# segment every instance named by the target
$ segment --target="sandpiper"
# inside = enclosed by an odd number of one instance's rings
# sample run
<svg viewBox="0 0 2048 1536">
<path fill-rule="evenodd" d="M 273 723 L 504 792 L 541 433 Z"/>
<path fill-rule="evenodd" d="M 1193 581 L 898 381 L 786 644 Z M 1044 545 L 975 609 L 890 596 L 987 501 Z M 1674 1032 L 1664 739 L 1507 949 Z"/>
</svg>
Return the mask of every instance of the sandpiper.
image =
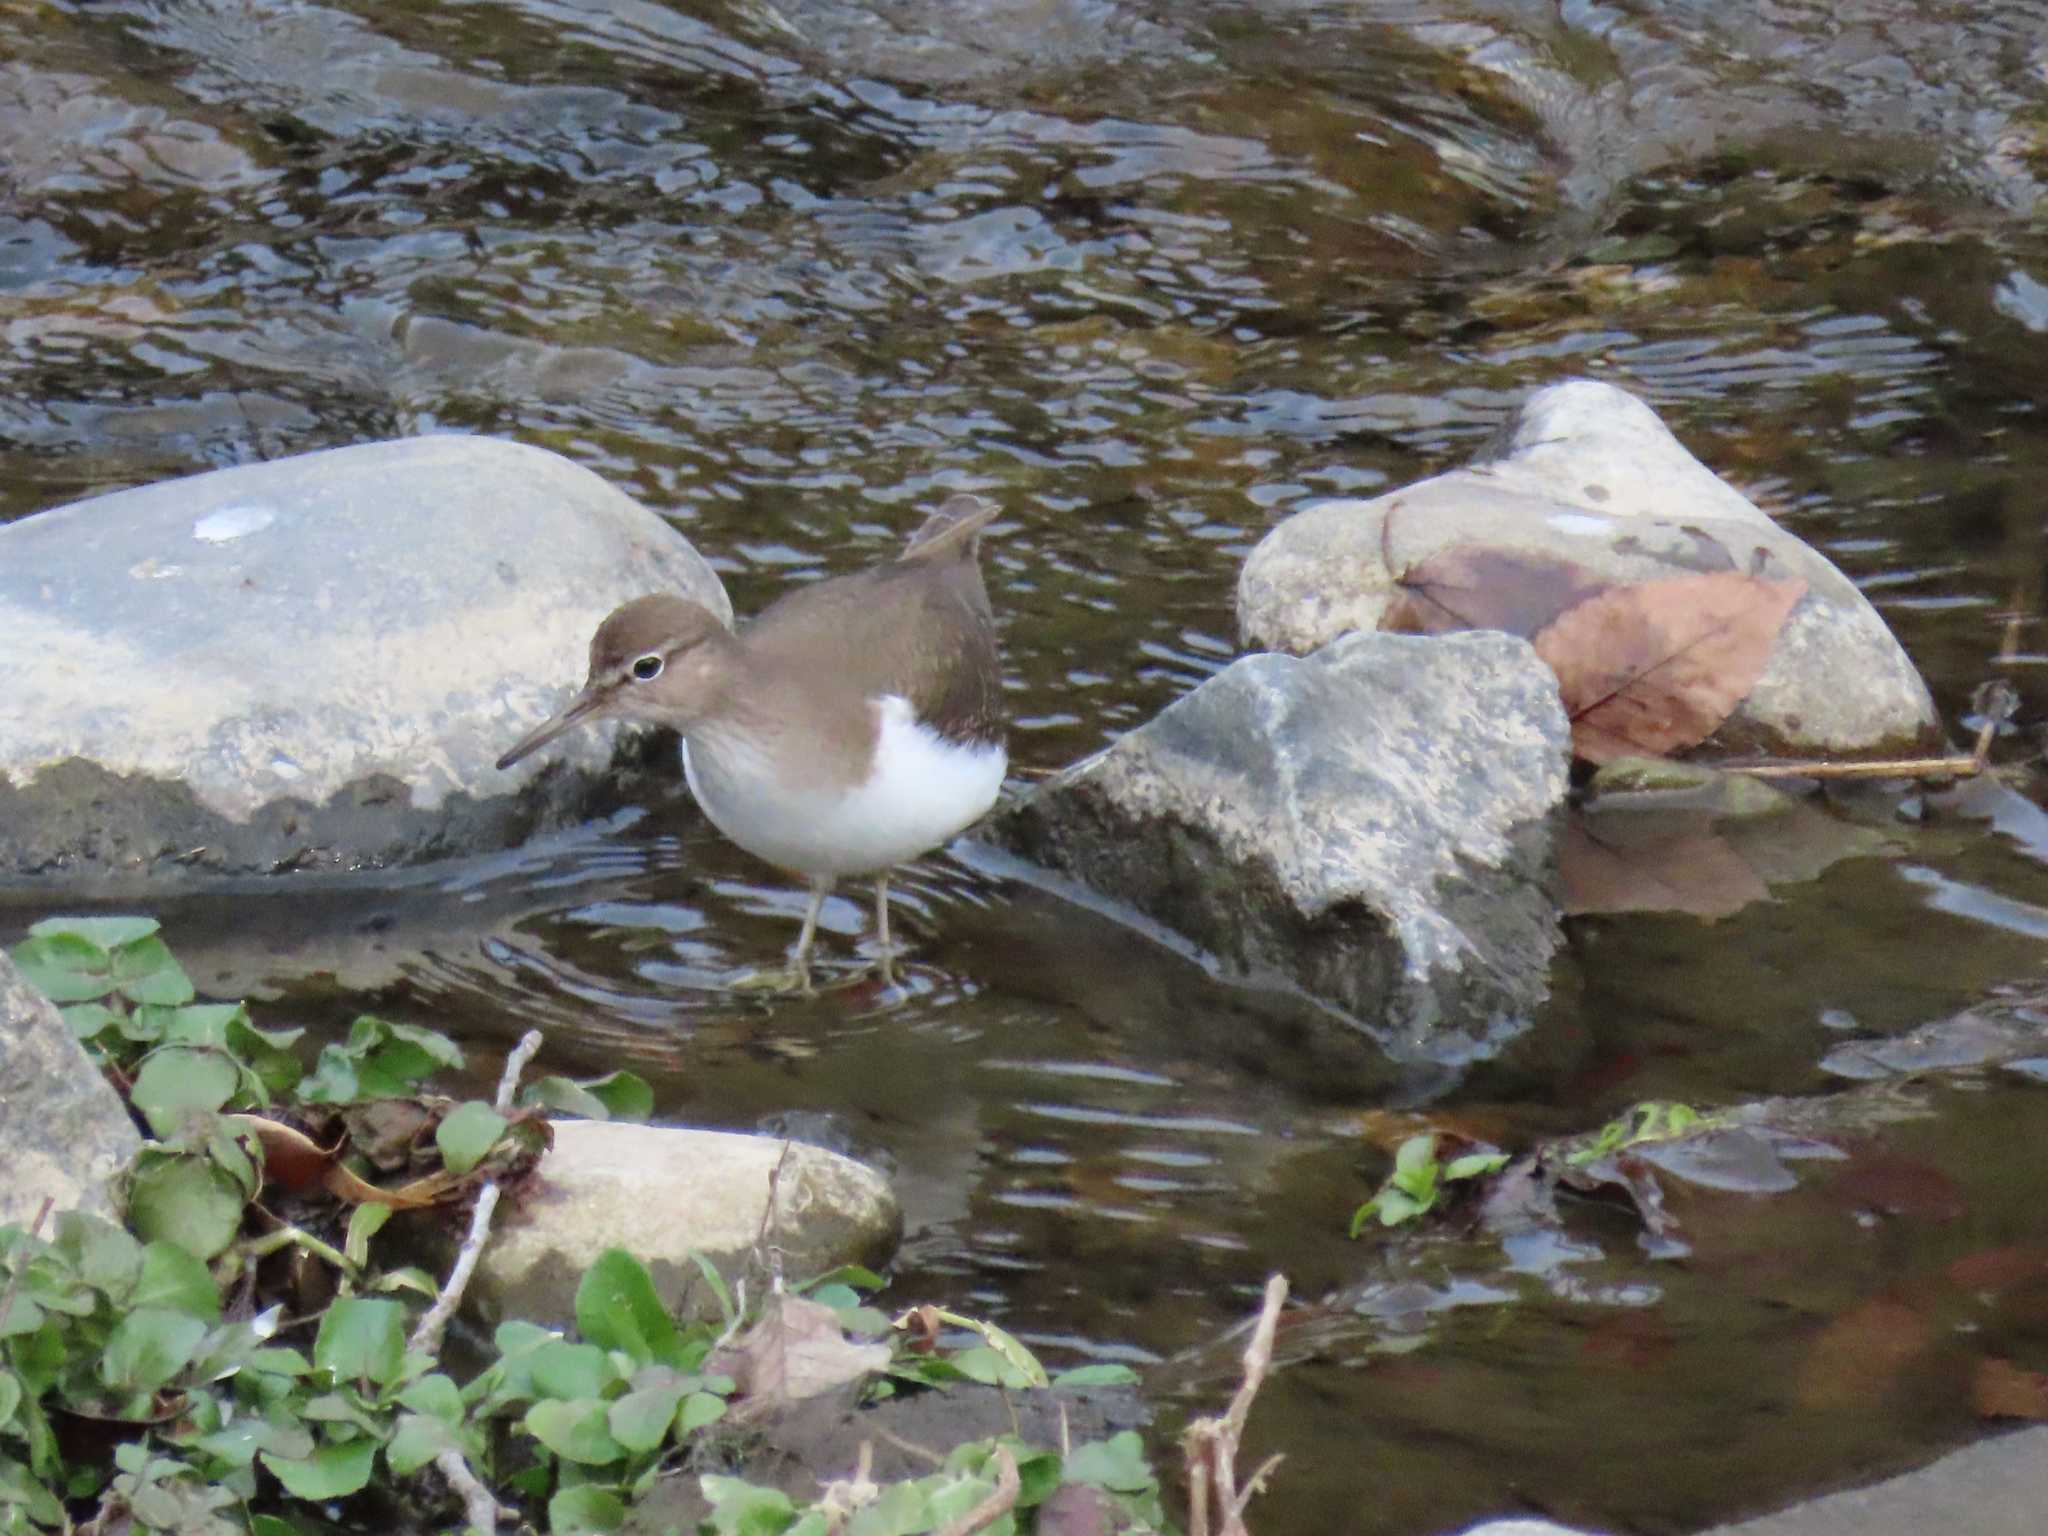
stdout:
<svg viewBox="0 0 2048 1536">
<path fill-rule="evenodd" d="M 978 565 L 978 537 L 1000 510 L 974 495 L 954 495 L 924 523 L 892 562 L 791 590 L 734 633 L 701 604 L 668 592 L 639 597 L 609 614 L 591 641 L 587 682 L 570 703 L 503 754 L 496 766 L 508 768 L 580 723 L 616 717 L 671 727 L 682 733 L 685 777 L 708 818 L 729 840 L 776 867 L 806 877 L 812 893 L 792 959 L 791 980 L 808 988 L 810 956 L 822 903 L 840 877 L 873 874 L 882 974 L 891 975 L 887 890 L 890 869 L 942 845 L 983 815 L 995 801 L 1006 771 L 1000 669 L 993 615 Z"/>
</svg>

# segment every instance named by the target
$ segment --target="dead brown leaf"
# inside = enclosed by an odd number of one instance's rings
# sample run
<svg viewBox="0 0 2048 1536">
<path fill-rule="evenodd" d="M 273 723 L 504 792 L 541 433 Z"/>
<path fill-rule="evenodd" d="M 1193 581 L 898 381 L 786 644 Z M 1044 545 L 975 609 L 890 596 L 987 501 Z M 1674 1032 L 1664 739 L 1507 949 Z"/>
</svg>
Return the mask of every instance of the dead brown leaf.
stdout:
<svg viewBox="0 0 2048 1536">
<path fill-rule="evenodd" d="M 1875 1403 L 1890 1391 L 1903 1369 L 1928 1347 L 1930 1331 L 1928 1320 L 1906 1302 L 1877 1296 L 1835 1317 L 1813 1342 L 1798 1370 L 1797 1400 L 1803 1407 L 1832 1410 L 1859 1408 Z"/>
<path fill-rule="evenodd" d="M 1787 617 L 1808 588 L 1799 578 L 1773 579 L 1728 571 L 1665 578 L 1606 590 L 1568 609 L 1533 638 L 1536 649 L 1557 675 L 1572 729 L 1575 755 L 1595 764 L 1630 755 L 1667 755 L 1703 743 L 1747 696 L 1768 662 Z"/>
<path fill-rule="evenodd" d="M 262 1145 L 265 1181 L 295 1194 L 319 1187 L 346 1143 L 338 1138 L 332 1148 L 325 1148 L 301 1131 L 277 1121 L 253 1114 L 239 1114 L 222 1117 L 239 1132 L 252 1136 Z"/>
<path fill-rule="evenodd" d="M 1979 1361 L 1973 1380 L 1972 1398 L 1975 1411 L 1982 1418 L 2006 1418 L 2040 1421 L 2048 1418 L 2048 1375 L 2019 1367 L 2004 1358 L 1986 1358 Z"/>
<path fill-rule="evenodd" d="M 1587 566 L 1543 554 L 1468 544 L 1447 546 L 1403 571 L 1396 579 L 1403 593 L 1380 620 L 1382 631 L 1431 635 L 1474 629 L 1496 629 L 1527 638 L 1547 627 L 1560 615 L 1608 589 L 1612 585 Z"/>
<path fill-rule="evenodd" d="M 732 1377 L 740 1400 L 735 1417 L 758 1417 L 855 1382 L 888 1366 L 891 1352 L 887 1343 L 857 1343 L 847 1337 L 833 1309 L 802 1297 L 780 1294 L 771 1297 L 760 1319 L 729 1346 L 712 1354 L 705 1369 Z"/>
<path fill-rule="evenodd" d="M 1701 818 L 1671 813 L 1586 818 L 1575 816 L 1568 821 L 1559 844 L 1558 862 L 1564 909 L 1568 914 L 1675 911 L 1711 920 L 1729 916 L 1770 895 L 1767 883 L 1741 854 Z"/>
</svg>

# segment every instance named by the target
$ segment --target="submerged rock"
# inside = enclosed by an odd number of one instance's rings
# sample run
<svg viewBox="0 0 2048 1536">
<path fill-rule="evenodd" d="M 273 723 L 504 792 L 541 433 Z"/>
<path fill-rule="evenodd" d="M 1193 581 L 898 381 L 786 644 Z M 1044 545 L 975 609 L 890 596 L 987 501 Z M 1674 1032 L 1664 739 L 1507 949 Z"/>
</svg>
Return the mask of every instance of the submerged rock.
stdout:
<svg viewBox="0 0 2048 1536">
<path fill-rule="evenodd" d="M 0 950 L 0 1170 L 0 1226 L 30 1227 L 47 1197 L 54 1211 L 82 1210 L 118 1221 L 121 1216 L 110 1183 L 140 1148 L 141 1138 L 124 1102 L 89 1059 L 55 1006 L 24 978 L 4 952 Z"/>
<path fill-rule="evenodd" d="M 1757 681 L 1712 740 L 1726 748 L 1806 756 L 1887 755 L 1921 749 L 1938 739 L 1939 719 L 1925 684 L 1875 609 L 1845 575 L 1694 459 L 1648 407 L 1619 388 L 1577 379 L 1536 391 L 1506 427 L 1489 455 L 1469 466 L 1374 499 L 1329 501 L 1281 522 L 1255 549 L 1241 572 L 1237 598 L 1239 628 L 1246 644 L 1304 654 L 1345 632 L 1378 629 L 1408 596 L 1400 578 L 1443 551 L 1471 546 L 1538 563 L 1554 583 L 1564 563 L 1598 585 L 1619 586 L 1690 574 L 1753 571 L 1806 583 Z"/>
<path fill-rule="evenodd" d="M 442 436 L 332 450 L 134 489 L 49 511 L 0 528 L 0 691 L 8 721 L 0 736 L 0 873 L 90 875 L 362 867 L 511 845 L 552 815 L 579 815 L 594 805 L 609 740 L 564 741 L 558 754 L 585 772 L 551 776 L 543 793 L 512 799 L 529 774 L 499 774 L 494 758 L 578 683 L 594 626 L 617 603 L 653 589 L 681 590 L 730 617 L 720 581 L 685 538 L 597 476 L 549 452 L 492 439 Z"/>
<path fill-rule="evenodd" d="M 466 1300 L 490 1322 L 516 1316 L 550 1326 L 572 1324 L 576 1288 L 589 1264 L 609 1247 L 626 1247 L 647 1266 L 666 1305 L 700 1316 L 718 1309 L 691 1256 L 709 1259 L 731 1280 L 746 1272 L 760 1243 L 773 1244 L 792 1283 L 849 1263 L 881 1267 L 901 1237 L 901 1210 L 885 1178 L 862 1162 L 803 1143 L 737 1133 L 570 1120 L 555 1122 L 555 1145 L 513 1205 L 501 1215 L 481 1259 Z"/>
<path fill-rule="evenodd" d="M 1398 1055 L 1452 1061 L 1495 1044 L 1541 999 L 1558 931 L 1552 884 L 1556 815 L 1566 792 L 1567 727 L 1553 678 L 1526 642 L 1494 632 L 1443 637 L 1349 635 L 1304 659 L 1274 654 L 1243 658 L 1110 748 L 1053 779 L 985 825 L 985 839 L 1126 903 L 1205 949 L 1228 974 L 1292 982 L 1370 1030 Z"/>
</svg>

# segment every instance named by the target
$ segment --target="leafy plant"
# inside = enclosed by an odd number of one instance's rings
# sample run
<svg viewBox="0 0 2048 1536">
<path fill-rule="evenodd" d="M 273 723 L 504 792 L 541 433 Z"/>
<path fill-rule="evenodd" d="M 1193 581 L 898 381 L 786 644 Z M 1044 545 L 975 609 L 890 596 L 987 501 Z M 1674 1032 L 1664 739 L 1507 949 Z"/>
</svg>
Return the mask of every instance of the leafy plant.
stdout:
<svg viewBox="0 0 2048 1536">
<path fill-rule="evenodd" d="M 1639 1144 L 1674 1139 L 1709 1124 L 1709 1119 L 1682 1102 L 1644 1101 L 1633 1106 L 1623 1115 L 1607 1123 L 1582 1143 L 1565 1152 L 1565 1161 L 1569 1166 L 1582 1167 Z"/>
<path fill-rule="evenodd" d="M 576 1336 L 515 1319 L 495 1330 L 495 1356 L 464 1383 L 413 1341 L 415 1295 L 436 1289 L 418 1270 L 376 1268 L 371 1246 L 395 1205 L 451 1197 L 538 1154 L 539 1107 L 600 1116 L 647 1112 L 651 1090 L 624 1071 L 588 1083 L 550 1076 L 528 1086 L 517 1111 L 418 1096 L 431 1072 L 461 1065 L 460 1049 L 433 1030 L 363 1016 L 305 1072 L 294 1050 L 300 1032 L 259 1030 L 241 1004 L 203 1003 L 147 918 L 53 918 L 37 924 L 14 957 L 118 1082 L 152 1133 L 125 1182 L 131 1231 L 80 1212 L 59 1216 L 53 1236 L 0 1227 L 0 1536 L 37 1536 L 72 1526 L 71 1500 L 99 1498 L 97 1524 L 226 1536 L 290 1536 L 296 1527 L 268 1510 L 344 1500 L 378 1483 L 433 1521 L 443 1488 L 408 1481 L 451 1455 L 558 1534 L 617 1530 L 631 1503 L 680 1452 L 718 1459 L 705 1438 L 804 1390 L 785 1358 L 798 1330 L 849 1381 L 879 1367 L 869 1394 L 962 1381 L 1043 1388 L 1048 1373 L 1017 1338 L 992 1323 L 918 1307 L 894 1322 L 867 1301 L 881 1278 L 851 1266 L 766 1301 L 747 1326 L 717 1269 L 698 1263 L 722 1313 L 716 1321 L 678 1322 L 638 1259 L 614 1249 L 593 1262 L 575 1294 Z M 889 1486 L 839 1485 L 809 1507 L 729 1475 L 703 1478 L 718 1532 L 868 1535 L 943 1527 L 1014 1476 L 1011 1510 L 986 1528 L 1011 1531 L 1054 1495 L 1097 1498 L 1120 1530 L 1165 1530 L 1157 1480 L 1134 1433 L 1056 1453 L 1009 1437 L 959 1446 L 933 1475 Z M 336 1289 L 314 1315 L 289 1325 L 257 1265 L 287 1245 L 330 1273 Z M 281 1189 L 335 1228 L 328 1236 L 252 1212 L 266 1189 Z M 343 1164 L 374 1154 L 388 1167 L 431 1160 L 435 1170 L 400 1189 L 380 1189 Z M 1135 1380 L 1125 1366 L 1087 1366 L 1050 1380 L 1055 1390 Z M 310 1348 L 280 1344 L 279 1334 L 310 1324 Z M 276 1119 L 287 1100 L 318 1135 Z"/>
<path fill-rule="evenodd" d="M 1391 1227 L 1418 1219 L 1439 1204 L 1449 1184 L 1471 1179 L 1499 1170 L 1509 1161 L 1506 1153 L 1493 1151 L 1464 1153 L 1446 1162 L 1438 1160 L 1438 1133 L 1426 1132 L 1406 1138 L 1397 1150 L 1394 1168 L 1377 1193 L 1358 1207 L 1350 1220 L 1350 1236 L 1357 1237 L 1374 1217 L 1382 1227 Z"/>
</svg>

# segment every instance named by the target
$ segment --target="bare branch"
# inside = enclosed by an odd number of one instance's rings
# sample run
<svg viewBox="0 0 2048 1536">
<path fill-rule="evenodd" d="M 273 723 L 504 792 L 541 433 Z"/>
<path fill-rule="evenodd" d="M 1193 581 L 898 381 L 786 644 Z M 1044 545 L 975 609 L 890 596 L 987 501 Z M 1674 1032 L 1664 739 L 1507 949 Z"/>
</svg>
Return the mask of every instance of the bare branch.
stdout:
<svg viewBox="0 0 2048 1536">
<path fill-rule="evenodd" d="M 487 1178 L 479 1189 L 469 1228 L 448 1277 L 434 1303 L 416 1327 L 409 1341 L 409 1349 L 438 1355 L 444 1331 L 459 1306 L 479 1260 L 501 1192 L 495 1178 Z M 510 1110 L 521 1072 L 544 1043 L 540 1031 L 527 1031 L 506 1059 L 495 1104 L 500 1113 Z"/>
<path fill-rule="evenodd" d="M 995 1455 L 998 1479 L 996 1488 L 978 1504 L 939 1530 L 936 1536 L 971 1536 L 985 1529 L 1014 1507 L 1021 1488 L 1019 1469 L 1013 1455 L 1007 1446 L 998 1445 Z"/>
<path fill-rule="evenodd" d="M 468 1526 L 473 1530 L 487 1533 L 494 1532 L 501 1521 L 517 1521 L 517 1512 L 501 1505 L 475 1475 L 460 1451 L 451 1448 L 443 1451 L 435 1458 L 435 1465 L 462 1499 Z"/>
<path fill-rule="evenodd" d="M 1183 1452 L 1187 1467 L 1191 1536 L 1210 1536 L 1211 1501 L 1220 1522 L 1217 1536 L 1249 1536 L 1243 1516 L 1252 1496 L 1264 1487 L 1266 1479 L 1281 1458 L 1275 1455 L 1262 1464 L 1240 1493 L 1236 1483 L 1235 1459 L 1250 1408 L 1270 1368 L 1277 1322 L 1288 1289 L 1284 1275 L 1274 1274 L 1266 1284 L 1260 1312 L 1243 1355 L 1243 1380 L 1222 1418 L 1203 1418 L 1191 1423 L 1183 1434 Z"/>
</svg>

